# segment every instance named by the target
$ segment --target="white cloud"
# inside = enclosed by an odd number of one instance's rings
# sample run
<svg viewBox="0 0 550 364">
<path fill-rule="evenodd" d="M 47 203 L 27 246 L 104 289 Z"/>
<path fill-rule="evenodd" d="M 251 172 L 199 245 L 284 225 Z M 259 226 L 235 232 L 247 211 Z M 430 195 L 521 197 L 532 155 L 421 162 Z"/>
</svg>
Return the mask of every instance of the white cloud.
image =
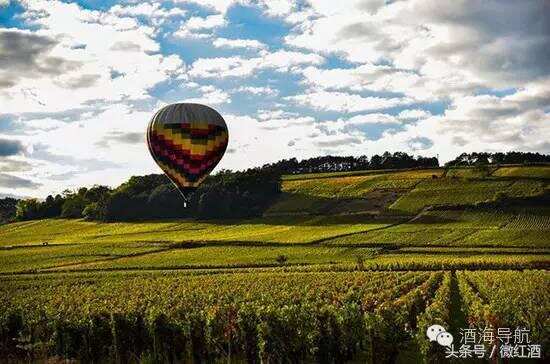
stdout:
<svg viewBox="0 0 550 364">
<path fill-rule="evenodd" d="M 315 118 L 308 116 L 302 117 L 295 117 L 273 118 L 268 119 L 262 121 L 260 128 L 266 130 L 278 130 L 300 125 L 311 125 L 315 122 Z"/>
<path fill-rule="evenodd" d="M 389 114 L 377 113 L 367 114 L 357 115 L 350 118 L 345 121 L 345 124 L 350 125 L 355 125 L 378 124 L 398 124 L 401 122 L 394 116 Z"/>
<path fill-rule="evenodd" d="M 508 151 L 517 150 L 550 153 L 550 147 L 550 114 L 547 109 L 550 99 L 550 80 L 528 84 L 523 89 L 511 95 L 500 97 L 489 95 L 466 96 L 455 100 L 444 114 L 420 119 L 417 123 L 405 125 L 404 130 L 382 134 L 382 138 L 369 143 L 370 149 L 380 151 L 386 149 L 395 151 L 421 149 L 423 155 L 439 155 L 443 161 L 453 158 L 462 152 L 485 151 Z M 425 142 L 431 140 L 433 145 Z"/>
<path fill-rule="evenodd" d="M 281 17 L 285 16 L 291 13 L 295 7 L 296 3 L 295 1 L 283 0 L 266 0 L 262 2 L 266 9 L 266 14 L 270 16 Z"/>
<path fill-rule="evenodd" d="M 247 86 L 238 87 L 235 91 L 239 92 L 248 93 L 255 95 L 263 95 L 274 96 L 278 94 L 278 91 L 269 87 L 259 87 Z"/>
<path fill-rule="evenodd" d="M 277 119 L 287 118 L 299 116 L 298 115 L 297 113 L 293 113 L 278 109 L 279 110 L 265 110 L 261 109 L 263 110 L 258 110 L 258 117 L 260 120 Z"/>
<path fill-rule="evenodd" d="M 398 116 L 399 119 L 406 120 L 410 120 L 423 119 L 431 116 L 431 114 L 429 111 L 418 109 L 407 109 L 402 111 L 401 111 Z"/>
<path fill-rule="evenodd" d="M 369 87 L 380 77 L 388 74 L 392 74 L 396 72 L 391 66 L 365 64 L 355 68 L 339 69 L 323 69 L 315 67 L 308 67 L 302 71 L 305 78 L 305 82 L 310 85 L 317 86 L 326 89 L 337 90 L 348 89 L 356 91 L 363 90 Z"/>
<path fill-rule="evenodd" d="M 194 30 L 210 29 L 220 27 L 226 24 L 225 18 L 221 15 L 212 15 L 204 18 L 198 17 L 193 17 L 187 20 L 185 25 L 187 29 Z"/>
<path fill-rule="evenodd" d="M 183 4 L 190 3 L 195 4 L 211 9 L 221 14 L 225 14 L 230 7 L 235 4 L 239 2 L 239 0 L 171 0 L 175 3 L 185 3 Z"/>
<path fill-rule="evenodd" d="M 315 109 L 342 112 L 354 112 L 385 109 L 401 105 L 409 104 L 413 102 L 410 98 L 392 98 L 370 97 L 363 97 L 359 95 L 340 92 L 334 92 L 320 91 L 305 94 L 287 97 L 285 99 L 295 102 L 301 105 L 309 106 Z"/>
<path fill-rule="evenodd" d="M 302 65 L 323 63 L 324 58 L 315 54 L 309 54 L 298 52 L 280 50 L 272 53 L 264 52 L 261 57 L 250 58 L 234 57 L 210 58 L 200 58 L 193 63 L 189 73 L 193 77 L 209 78 L 232 77 L 242 77 L 251 75 L 254 71 L 265 69 L 273 69 L 280 72 L 292 71 L 293 67 Z"/>
<path fill-rule="evenodd" d="M 204 18 L 200 17 L 192 17 L 187 20 L 173 35 L 176 37 L 185 38 L 204 38 L 212 36 L 212 30 L 226 25 L 226 21 L 223 15 L 218 14 L 214 15 L 208 16 Z"/>
<path fill-rule="evenodd" d="M 218 38 L 214 40 L 213 45 L 218 48 L 236 48 L 257 49 L 265 49 L 266 45 L 256 40 L 252 39 L 236 39 Z"/>
<path fill-rule="evenodd" d="M 153 31 L 150 27 L 141 25 L 134 19 L 101 12 L 82 9 L 75 4 L 70 4 L 59 1 L 26 0 L 21 3 L 27 11 L 22 16 L 38 29 L 31 34 L 50 40 L 50 45 L 41 56 L 56 62 L 64 62 L 72 66 L 61 74 L 47 74 L 37 75 L 22 72 L 21 79 L 9 87 L 0 89 L 3 111 L 7 113 L 57 111 L 73 108 L 101 99 L 108 102 L 132 99 L 144 99 L 148 97 L 148 90 L 156 84 L 185 71 L 184 65 L 179 56 L 159 54 L 160 47 L 152 37 Z M 112 79 L 113 72 L 120 76 Z M 121 59 L 129 60 L 123 63 Z M 26 32 L 18 29 L 19 33 Z"/>
<path fill-rule="evenodd" d="M 10 4 L 10 0 L 0 0 L 0 7 L 4 7 L 9 5 Z"/>
<path fill-rule="evenodd" d="M 129 16 L 136 17 L 140 16 L 150 18 L 164 18 L 180 16 L 184 16 L 187 12 L 183 9 L 175 7 L 170 9 L 164 8 L 158 3 L 151 3 L 143 2 L 135 5 L 115 5 L 109 9 L 109 12 L 115 15 L 120 16 Z"/>
<path fill-rule="evenodd" d="M 241 169 L 245 166 L 256 166 L 282 159 L 295 157 L 299 159 L 307 158 L 319 155 L 320 148 L 327 152 L 335 153 L 340 155 L 361 154 L 363 147 L 364 137 L 359 133 L 353 135 L 336 131 L 330 135 L 322 133 L 317 129 L 315 119 L 311 117 L 305 117 L 276 119 L 259 122 L 254 118 L 247 116 L 225 115 L 225 119 L 231 134 L 228 151 L 221 162 L 220 168 L 226 168 Z"/>
<path fill-rule="evenodd" d="M 135 174 L 151 173 L 158 170 L 151 158 L 144 158 L 148 153 L 146 143 L 110 143 L 101 147 L 97 146 L 115 131 L 143 133 L 150 118 L 153 110 L 139 111 L 129 106 L 119 104 L 111 106 L 98 114 L 92 115 L 88 118 L 83 118 L 78 122 L 66 123 L 59 127 L 45 128 L 50 119 L 38 120 L 31 120 L 30 125 L 39 125 L 43 127 L 41 131 L 25 136 L 25 141 L 30 147 L 22 161 L 30 164 L 32 168 L 18 173 L 19 177 L 32 180 L 43 185 L 36 188 L 23 188 L 18 191 L 22 194 L 34 196 L 44 196 L 50 193 L 58 193 L 67 188 L 73 188 L 100 183 L 114 185 L 121 183 L 130 175 Z M 159 105 L 155 105 L 152 109 L 157 109 Z M 0 192 L 9 192 L 1 188 Z"/>
<path fill-rule="evenodd" d="M 258 7 L 263 10 L 266 16 L 277 17 L 287 21 L 287 17 L 297 13 L 296 8 L 298 1 L 294 0 L 171 0 L 175 3 L 193 3 L 212 10 L 220 14 L 225 15 L 231 6 L 239 4 L 245 6 L 253 6 Z"/>
<path fill-rule="evenodd" d="M 194 103 L 198 103 L 210 105 L 215 105 L 219 104 L 230 103 L 231 101 L 229 94 L 226 92 L 216 88 L 213 86 L 200 86 L 199 89 L 203 95 L 199 97 L 185 99 L 185 102 Z"/>
<path fill-rule="evenodd" d="M 479 84 L 489 87 L 507 87 L 520 85 L 526 80 L 534 80 L 547 74 L 550 66 L 546 52 L 550 47 L 550 35 L 547 31 L 549 20 L 543 15 L 549 11 L 544 1 L 522 2 L 503 2 L 496 0 L 487 1 L 481 6 L 466 2 L 446 2 L 443 6 L 440 0 L 412 0 L 386 3 L 379 1 L 342 1 L 338 3 L 322 1 L 311 2 L 317 18 L 306 22 L 286 38 L 287 44 L 320 52 L 341 54 L 351 61 L 361 63 L 388 62 L 397 69 L 412 70 L 419 76 L 433 82 L 442 81 L 438 89 L 444 90 L 446 84 L 449 93 L 463 90 L 472 91 L 471 85 Z"/>
</svg>

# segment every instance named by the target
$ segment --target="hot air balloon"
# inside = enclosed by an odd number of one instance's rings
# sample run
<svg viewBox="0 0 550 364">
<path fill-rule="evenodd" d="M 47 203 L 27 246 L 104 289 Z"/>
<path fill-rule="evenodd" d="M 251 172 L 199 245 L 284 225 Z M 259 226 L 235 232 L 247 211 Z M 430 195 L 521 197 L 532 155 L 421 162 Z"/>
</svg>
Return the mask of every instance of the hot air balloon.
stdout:
<svg viewBox="0 0 550 364">
<path fill-rule="evenodd" d="M 159 110 L 150 121 L 147 132 L 147 142 L 150 153 L 159 166 L 176 186 L 184 198 L 186 207 L 189 196 L 203 181 L 217 165 L 225 153 L 228 143 L 228 130 L 225 121 L 217 111 L 205 105 L 189 103 L 175 103 L 167 106 Z"/>
</svg>

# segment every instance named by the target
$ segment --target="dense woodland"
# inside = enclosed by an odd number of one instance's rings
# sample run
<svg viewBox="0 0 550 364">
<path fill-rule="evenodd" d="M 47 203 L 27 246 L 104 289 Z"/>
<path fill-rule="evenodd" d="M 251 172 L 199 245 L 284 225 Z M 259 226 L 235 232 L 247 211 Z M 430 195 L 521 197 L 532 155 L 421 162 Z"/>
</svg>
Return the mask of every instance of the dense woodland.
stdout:
<svg viewBox="0 0 550 364">
<path fill-rule="evenodd" d="M 69 218 L 83 218 L 100 221 L 127 221 L 144 219 L 169 218 L 196 216 L 203 218 L 237 218 L 259 216 L 279 194 L 281 189 L 281 175 L 288 174 L 334 172 L 379 169 L 431 168 L 440 166 L 437 158 L 415 157 L 403 152 L 387 153 L 381 155 L 353 157 L 329 156 L 316 157 L 299 161 L 295 158 L 285 160 L 240 172 L 236 172 L 224 170 L 208 178 L 190 197 L 188 207 L 184 209 L 184 199 L 164 174 L 155 174 L 144 176 L 135 176 L 115 189 L 105 186 L 94 186 L 90 188 L 81 188 L 76 191 L 66 191 L 55 196 L 49 196 L 43 201 L 36 199 L 17 200 L 12 198 L 0 199 L 0 223 L 58 217 Z M 464 153 L 446 164 L 447 167 L 458 166 L 480 166 L 492 164 L 550 163 L 550 156 L 537 153 L 509 152 L 507 153 Z"/>
</svg>

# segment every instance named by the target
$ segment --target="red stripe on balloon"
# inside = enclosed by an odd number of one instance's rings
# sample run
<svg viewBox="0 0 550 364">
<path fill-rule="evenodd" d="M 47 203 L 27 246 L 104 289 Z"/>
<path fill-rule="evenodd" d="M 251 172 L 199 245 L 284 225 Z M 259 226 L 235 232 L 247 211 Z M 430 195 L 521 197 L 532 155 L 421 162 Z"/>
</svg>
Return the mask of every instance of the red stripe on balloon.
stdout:
<svg viewBox="0 0 550 364">
<path fill-rule="evenodd" d="M 183 169 L 188 173 L 198 175 L 204 174 L 220 160 L 224 151 L 227 146 L 227 140 L 213 150 L 202 155 L 192 154 L 189 150 L 183 149 L 162 135 L 153 131 L 150 136 L 150 139 L 154 152 L 170 160 L 175 165 Z"/>
</svg>

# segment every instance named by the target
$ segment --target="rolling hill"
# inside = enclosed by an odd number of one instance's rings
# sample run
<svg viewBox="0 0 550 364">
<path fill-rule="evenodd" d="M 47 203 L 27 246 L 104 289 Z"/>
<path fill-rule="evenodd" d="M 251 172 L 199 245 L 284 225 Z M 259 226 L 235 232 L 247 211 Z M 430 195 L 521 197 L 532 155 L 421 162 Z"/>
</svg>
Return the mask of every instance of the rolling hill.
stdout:
<svg viewBox="0 0 550 364">
<path fill-rule="evenodd" d="M 376 362 L 413 362 L 442 360 L 442 349 L 426 340 L 424 333 L 429 324 L 439 323 L 457 335 L 461 327 L 474 326 L 530 327 L 534 342 L 544 345 L 549 341 L 548 326 L 544 324 L 550 305 L 548 269 L 550 265 L 550 166 L 495 166 L 483 169 L 467 168 L 350 172 L 284 176 L 280 195 L 260 218 L 234 220 L 203 220 L 183 219 L 106 223 L 69 219 L 48 219 L 0 225 L 0 356 L 33 359 L 60 357 L 84 361 L 154 362 L 210 360 L 241 361 L 321 360 Z"/>
<path fill-rule="evenodd" d="M 442 257 L 444 247 L 451 249 L 447 255 L 460 263 L 481 260 L 513 265 L 519 262 L 540 266 L 550 262 L 550 209 L 542 199 L 548 195 L 550 186 L 550 167 L 513 167 L 487 168 L 490 174 L 481 177 L 470 168 L 393 171 L 374 171 L 322 174 L 290 175 L 283 178 L 283 192 L 261 218 L 218 221 L 174 220 L 106 223 L 58 219 L 20 222 L 0 226 L 0 272 L 79 269 L 147 269 L 211 267 L 256 267 L 277 265 L 276 258 L 280 255 L 288 256 L 288 264 L 353 264 L 358 256 L 368 256 L 370 264 L 419 261 L 419 265 L 430 266 L 431 247 L 441 249 L 434 257 Z M 412 253 L 404 248 L 426 248 Z M 515 201 L 513 205 L 506 204 L 507 199 Z"/>
</svg>

